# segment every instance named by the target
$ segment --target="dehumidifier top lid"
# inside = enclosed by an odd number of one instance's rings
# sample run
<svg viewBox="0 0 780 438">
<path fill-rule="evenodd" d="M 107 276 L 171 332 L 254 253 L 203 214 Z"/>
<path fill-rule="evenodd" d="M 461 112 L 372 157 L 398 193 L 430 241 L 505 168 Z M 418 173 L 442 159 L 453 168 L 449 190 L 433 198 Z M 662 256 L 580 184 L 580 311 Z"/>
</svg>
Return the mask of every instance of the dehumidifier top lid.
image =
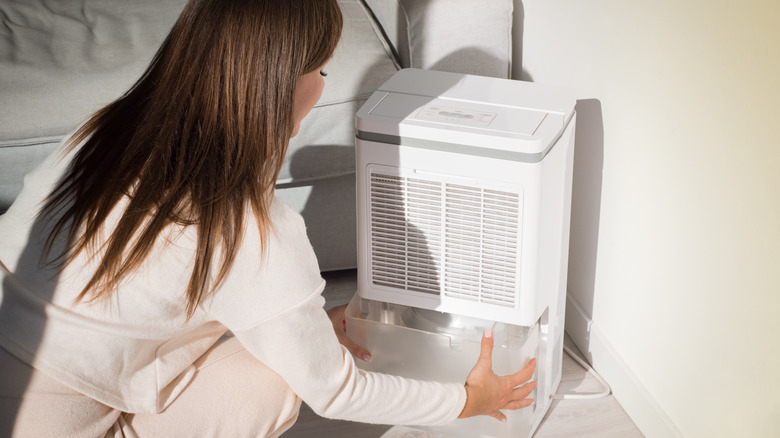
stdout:
<svg viewBox="0 0 780 438">
<path fill-rule="evenodd" d="M 575 99 L 572 90 L 527 82 L 417 69 L 403 69 L 379 87 L 357 113 L 356 120 L 358 138 L 386 143 L 417 146 L 436 145 L 440 148 L 445 144 L 470 146 L 511 155 L 516 159 L 524 161 L 540 161 L 560 136 L 574 114 Z"/>
</svg>

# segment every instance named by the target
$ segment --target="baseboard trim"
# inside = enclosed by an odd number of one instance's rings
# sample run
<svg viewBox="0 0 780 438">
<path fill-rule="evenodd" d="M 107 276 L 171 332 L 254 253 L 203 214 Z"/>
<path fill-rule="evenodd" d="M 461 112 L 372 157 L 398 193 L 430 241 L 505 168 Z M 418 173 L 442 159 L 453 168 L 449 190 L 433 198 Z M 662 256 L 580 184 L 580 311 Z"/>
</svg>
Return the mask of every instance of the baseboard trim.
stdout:
<svg viewBox="0 0 780 438">
<path fill-rule="evenodd" d="M 657 402 L 618 354 L 592 319 L 574 299 L 567 297 L 567 302 L 565 330 L 596 371 L 608 382 L 616 399 L 646 438 L 683 438 L 682 434 Z"/>
</svg>

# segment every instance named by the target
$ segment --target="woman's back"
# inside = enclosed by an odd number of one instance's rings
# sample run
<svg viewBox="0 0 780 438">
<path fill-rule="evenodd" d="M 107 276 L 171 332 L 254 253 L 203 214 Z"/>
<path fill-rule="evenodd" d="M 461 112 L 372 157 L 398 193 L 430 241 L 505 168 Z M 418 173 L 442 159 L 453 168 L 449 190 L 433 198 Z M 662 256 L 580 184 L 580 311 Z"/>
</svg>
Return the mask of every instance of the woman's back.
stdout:
<svg viewBox="0 0 780 438">
<path fill-rule="evenodd" d="M 0 344 L 19 357 L 70 386 L 102 402 L 130 412 L 158 412 L 189 382 L 188 367 L 226 332 L 228 324 L 239 330 L 280 313 L 317 290 L 322 281 L 300 216 L 278 200 L 272 202 L 271 217 L 278 225 L 268 242 L 269 260 L 263 263 L 260 249 L 260 237 L 251 218 L 230 274 L 223 283 L 220 294 L 205 300 L 188 319 L 185 292 L 192 269 L 197 237 L 195 227 L 171 225 L 160 238 L 153 251 L 140 267 L 117 286 L 108 300 L 87 301 L 76 299 L 96 270 L 99 257 L 85 252 L 63 267 L 40 258 L 54 222 L 50 217 L 34 215 L 63 174 L 76 150 L 64 155 L 61 148 L 26 177 L 24 189 L 11 209 L 0 217 L 0 259 L 8 270 L 0 270 L 2 306 L 0 322 Z M 122 199 L 105 223 L 109 228 L 123 212 L 127 201 Z M 290 282 L 283 292 L 268 285 L 287 276 L 306 282 Z M 63 239 L 59 239 L 50 254 L 60 254 Z M 281 240 L 291 243 L 282 249 Z"/>
</svg>

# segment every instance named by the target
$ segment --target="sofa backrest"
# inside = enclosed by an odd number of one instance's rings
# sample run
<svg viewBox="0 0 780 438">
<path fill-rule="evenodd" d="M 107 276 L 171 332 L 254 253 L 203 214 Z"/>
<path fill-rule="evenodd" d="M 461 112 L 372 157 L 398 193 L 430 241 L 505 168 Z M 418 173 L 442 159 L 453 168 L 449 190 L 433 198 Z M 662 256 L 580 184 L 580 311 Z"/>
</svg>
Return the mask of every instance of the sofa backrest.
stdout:
<svg viewBox="0 0 780 438">
<path fill-rule="evenodd" d="M 43 0 L 0 3 L 0 93 L 0 214 L 5 211 L 22 188 L 23 177 L 59 144 L 61 140 L 94 112 L 122 95 L 139 78 L 185 5 L 187 0 L 102 0 L 98 2 L 47 2 Z M 371 93 L 401 67 L 429 68 L 462 73 L 507 77 L 511 67 L 511 0 L 339 0 L 345 17 L 345 29 L 341 43 L 329 66 L 325 91 L 320 101 L 303 123 L 299 134 L 292 141 L 279 183 L 295 184 L 318 178 L 354 172 L 354 114 Z M 329 153 L 320 153 L 323 146 L 331 148 Z"/>
</svg>

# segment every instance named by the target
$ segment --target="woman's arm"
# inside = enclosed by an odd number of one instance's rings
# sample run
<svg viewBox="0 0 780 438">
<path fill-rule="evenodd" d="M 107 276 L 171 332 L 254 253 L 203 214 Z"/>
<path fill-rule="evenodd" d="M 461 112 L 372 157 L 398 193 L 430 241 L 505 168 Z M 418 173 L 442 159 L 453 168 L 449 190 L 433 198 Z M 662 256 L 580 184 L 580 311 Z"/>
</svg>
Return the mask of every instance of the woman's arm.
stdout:
<svg viewBox="0 0 780 438">
<path fill-rule="evenodd" d="M 483 335 L 480 354 L 476 364 L 466 379 L 465 387 L 467 394 L 466 405 L 458 418 L 465 418 L 478 415 L 489 415 L 501 421 L 506 421 L 506 417 L 500 410 L 514 410 L 533 405 L 535 401 L 526 397 L 537 387 L 536 382 L 530 382 L 536 366 L 536 360 L 532 359 L 524 369 L 510 376 L 499 376 L 494 373 L 492 367 L 492 354 L 494 339 L 491 330 L 487 330 Z M 340 343 L 348 349 L 353 355 L 366 361 L 371 361 L 370 352 L 356 343 L 347 335 L 346 330 L 345 310 L 347 305 L 335 307 L 327 311 L 333 325 L 334 331 Z"/>
<path fill-rule="evenodd" d="M 325 417 L 372 423 L 407 425 L 429 425 L 446 423 L 458 417 L 466 403 L 466 390 L 463 385 L 426 382 L 359 370 L 349 351 L 340 345 L 331 321 L 323 308 L 324 300 L 318 291 L 298 305 L 247 330 L 233 333 L 249 351 L 284 378 L 295 392 L 318 414 Z"/>
</svg>

